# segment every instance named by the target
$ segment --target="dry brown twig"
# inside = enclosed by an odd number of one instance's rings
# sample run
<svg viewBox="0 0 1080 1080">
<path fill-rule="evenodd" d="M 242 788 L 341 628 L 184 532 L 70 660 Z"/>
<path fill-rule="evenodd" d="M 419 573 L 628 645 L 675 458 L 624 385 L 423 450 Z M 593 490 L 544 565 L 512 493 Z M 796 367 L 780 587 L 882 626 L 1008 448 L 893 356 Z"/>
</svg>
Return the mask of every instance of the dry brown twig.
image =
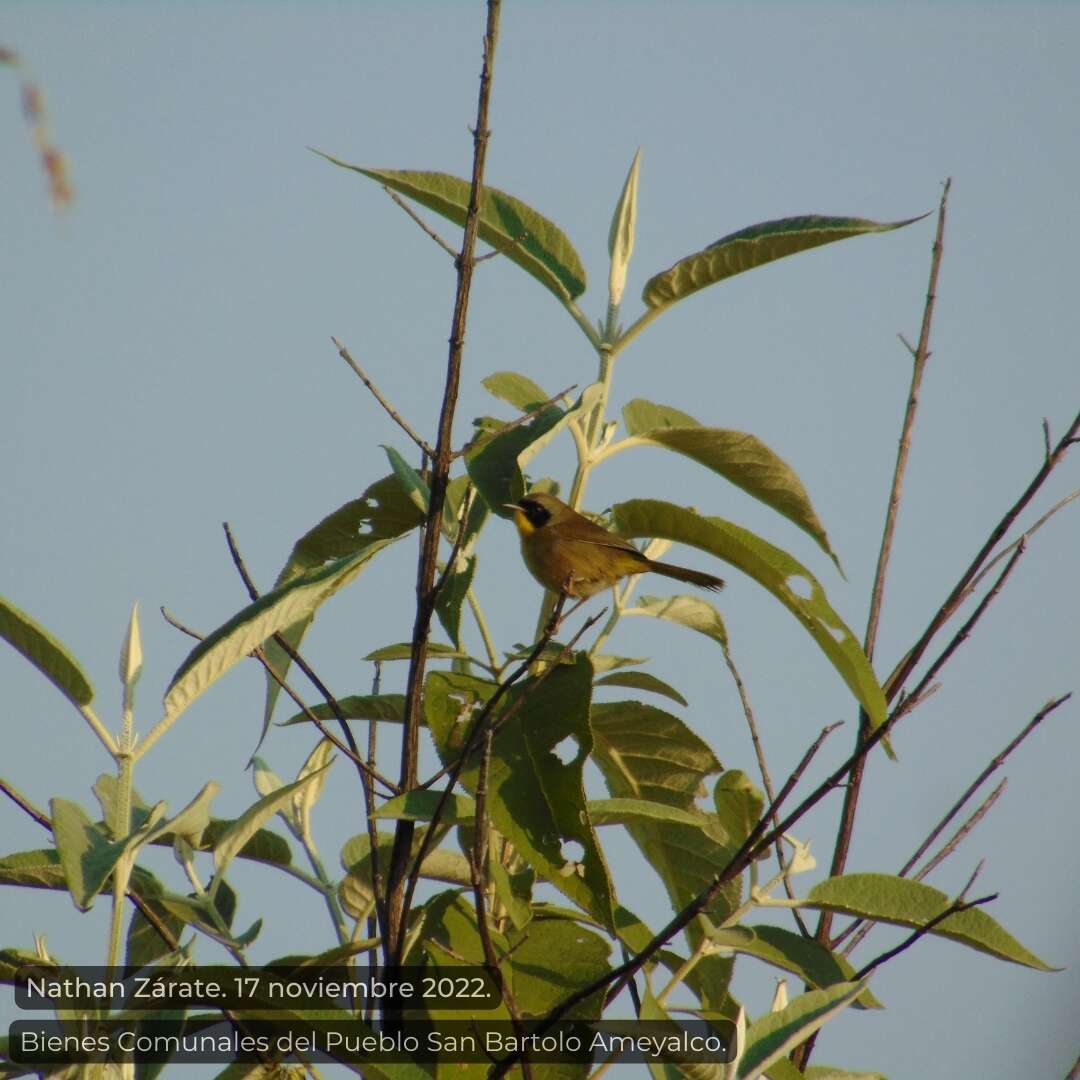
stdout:
<svg viewBox="0 0 1080 1080">
<path fill-rule="evenodd" d="M 428 512 L 422 532 L 416 579 L 417 600 L 406 689 L 399 787 L 406 792 L 417 787 L 422 690 L 427 661 L 429 636 L 436 600 L 434 589 L 441 532 L 441 519 L 452 458 L 452 431 L 458 395 L 479 224 L 479 210 L 489 135 L 488 118 L 501 4 L 499 0 L 489 0 L 477 104 L 477 118 L 473 133 L 473 166 L 460 255 L 456 258 L 457 284 L 450 332 L 444 389 L 438 420 L 437 438 L 431 455 Z M 410 868 L 415 822 L 400 819 L 396 825 L 387 878 L 386 919 L 383 929 L 384 961 L 393 967 L 401 963 L 405 941 L 408 912 L 415 880 Z"/>
</svg>

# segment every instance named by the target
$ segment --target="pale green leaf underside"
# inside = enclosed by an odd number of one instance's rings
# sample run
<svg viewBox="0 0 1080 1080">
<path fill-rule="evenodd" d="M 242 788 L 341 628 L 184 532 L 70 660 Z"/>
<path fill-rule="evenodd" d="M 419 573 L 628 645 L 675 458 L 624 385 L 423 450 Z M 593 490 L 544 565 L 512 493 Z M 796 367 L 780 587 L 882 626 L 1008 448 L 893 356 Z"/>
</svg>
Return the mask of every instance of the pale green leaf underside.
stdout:
<svg viewBox="0 0 1080 1080">
<path fill-rule="evenodd" d="M 218 841 L 214 849 L 215 877 L 220 878 L 232 860 L 259 831 L 264 823 L 289 804 L 295 794 L 308 785 L 315 783 L 330 765 L 326 764 L 296 781 L 280 788 L 261 798 L 232 823 Z"/>
<path fill-rule="evenodd" d="M 636 439 L 675 451 L 714 471 L 756 499 L 784 516 L 813 538 L 840 568 L 839 562 L 825 531 L 796 472 L 756 436 L 747 433 L 717 428 L 665 426 L 636 433 Z"/>
<path fill-rule="evenodd" d="M 725 646 L 727 639 L 726 629 L 719 613 L 711 603 L 699 597 L 687 595 L 677 595 L 670 597 L 660 597 L 642 596 L 634 607 L 624 609 L 623 615 L 638 615 L 649 616 L 674 623 L 702 634 Z"/>
<path fill-rule="evenodd" d="M 651 692 L 668 698 L 684 706 L 688 705 L 687 701 L 679 691 L 664 681 L 646 672 L 638 672 L 628 671 L 614 673 L 595 680 L 594 686 L 617 686 Z"/>
<path fill-rule="evenodd" d="M 550 399 L 550 395 L 525 375 L 509 371 L 499 371 L 481 380 L 481 384 L 495 397 L 506 402 L 523 412 L 528 412 Z"/>
<path fill-rule="evenodd" d="M 659 405 L 646 399 L 632 399 L 622 409 L 623 422 L 628 435 L 633 436 L 641 435 L 653 430 L 664 428 L 686 428 L 701 427 L 700 423 L 690 415 L 670 406 Z"/>
<path fill-rule="evenodd" d="M 815 989 L 823 989 L 840 982 L 853 981 L 854 969 L 846 958 L 815 941 L 777 926 L 765 925 L 751 927 L 741 925 L 717 930 L 710 936 L 715 944 L 755 958 L 798 977 Z M 867 988 L 855 1003 L 856 1007 L 883 1008 L 881 1004 Z"/>
<path fill-rule="evenodd" d="M 657 500 L 634 500 L 614 506 L 613 517 L 617 530 L 626 537 L 661 537 L 689 544 L 719 557 L 746 573 L 774 595 L 803 625 L 868 714 L 874 727 L 880 726 L 886 715 L 886 704 L 883 692 L 859 642 L 828 602 L 825 592 L 815 577 L 793 557 L 746 530 L 720 518 L 704 517 L 690 510 Z"/>
<path fill-rule="evenodd" d="M 537 279 L 562 300 L 573 300 L 586 290 L 586 274 L 580 258 L 567 237 L 555 224 L 520 200 L 493 187 L 487 186 L 482 191 L 479 212 L 479 237 Z M 359 173 L 404 195 L 459 225 L 464 225 L 470 194 L 470 182 L 441 172 L 372 169 L 350 164 L 315 150 L 332 163 Z"/>
<path fill-rule="evenodd" d="M 750 1025 L 747 1031 L 746 1047 L 735 1074 L 741 1080 L 751 1080 L 762 1075 L 771 1062 L 786 1054 L 855 1000 L 864 989 L 863 983 L 838 983 L 826 990 L 817 990 L 802 994 L 796 998 L 784 1009 L 767 1014 Z"/>
<path fill-rule="evenodd" d="M 388 475 L 370 485 L 360 498 L 349 501 L 322 520 L 297 541 L 274 586 L 281 586 L 303 572 L 313 570 L 333 560 L 356 554 L 376 541 L 394 539 L 422 523 L 423 515 L 406 493 L 396 475 Z M 289 654 L 274 641 L 267 641 L 265 648 L 267 661 L 282 679 L 286 678 L 291 662 Z M 264 733 L 269 724 L 280 690 L 279 682 L 267 673 L 266 703 L 264 713 Z M 298 649 L 310 624 L 309 617 L 283 630 L 281 635 L 293 649 Z"/>
<path fill-rule="evenodd" d="M 889 875 L 866 873 L 827 879 L 810 890 L 805 900 L 806 906 L 895 924 L 917 929 L 925 925 L 949 906 L 951 899 L 943 892 L 925 884 Z M 951 914 L 929 932 L 950 939 L 1001 959 L 1044 971 L 1056 970 L 1024 947 L 979 907 Z"/>
<path fill-rule="evenodd" d="M 87 677 L 62 644 L 27 614 L 0 596 L 0 636 L 19 652 L 44 675 L 77 707 L 91 704 L 94 696 L 94 691 Z"/>
<path fill-rule="evenodd" d="M 275 633 L 311 616 L 324 601 L 357 576 L 371 557 L 391 541 L 374 542 L 357 554 L 338 559 L 325 566 L 298 576 L 249 605 L 197 645 L 183 663 L 170 684 L 164 700 L 166 717 L 175 717 L 229 669 Z"/>
<path fill-rule="evenodd" d="M 643 288 L 642 299 L 649 308 L 662 309 L 708 286 L 739 273 L 764 265 L 772 261 L 842 239 L 873 233 L 887 232 L 917 221 L 918 217 L 890 223 L 881 223 L 864 219 L 811 215 L 780 219 L 757 224 L 729 234 L 702 250 L 679 260 L 672 267 L 650 279 Z"/>
</svg>

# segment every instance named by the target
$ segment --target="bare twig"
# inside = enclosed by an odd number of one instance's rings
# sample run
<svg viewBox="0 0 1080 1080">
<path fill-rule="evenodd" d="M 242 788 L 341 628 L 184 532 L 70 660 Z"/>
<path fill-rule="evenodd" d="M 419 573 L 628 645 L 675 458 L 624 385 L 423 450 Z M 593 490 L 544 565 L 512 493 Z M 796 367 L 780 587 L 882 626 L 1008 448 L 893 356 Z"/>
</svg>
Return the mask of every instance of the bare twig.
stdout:
<svg viewBox="0 0 1080 1080">
<path fill-rule="evenodd" d="M 897 946 L 881 954 L 862 968 L 852 977 L 852 981 L 858 981 L 865 978 L 881 965 L 914 945 L 918 940 L 927 935 L 952 915 L 991 902 L 997 898 L 998 894 L 994 893 L 969 902 L 964 899 L 984 865 L 980 862 L 959 896 L 940 913 L 914 932 Z"/>
<path fill-rule="evenodd" d="M 162 605 L 159 609 L 166 622 L 182 633 L 197 640 L 202 640 L 204 635 L 196 631 L 182 623 Z"/>
<path fill-rule="evenodd" d="M 1035 729 L 1043 720 L 1071 698 L 1072 694 L 1068 693 L 1047 703 L 1025 726 L 987 765 L 973 781 L 953 806 L 932 831 L 900 871 L 900 876 L 905 876 L 922 857 L 937 838 L 993 772 L 1000 768 L 1011 755 Z"/>
<path fill-rule="evenodd" d="M 994 528 L 981 548 L 948 597 L 935 614 L 927 628 L 909 652 L 902 659 L 883 685 L 888 701 L 895 697 L 944 623 L 950 618 L 968 592 L 971 582 L 981 570 L 994 549 L 1019 515 L 1038 492 L 1056 467 L 1061 463 L 1070 446 L 1074 444 L 1080 431 L 1080 413 L 1077 413 L 1067 430 L 1027 487 Z"/>
<path fill-rule="evenodd" d="M 922 881 L 939 865 L 957 849 L 959 845 L 989 811 L 1007 786 L 1007 779 L 1005 777 L 942 847 L 937 854 L 911 878 L 915 881 Z M 843 950 L 843 955 L 849 956 L 873 928 L 877 924 L 864 920 L 856 920 L 830 943 L 830 947 L 835 949 L 839 943 L 854 931 L 852 938 Z M 898 876 L 906 876 L 904 872 Z"/>
<path fill-rule="evenodd" d="M 931 664 L 927 671 L 915 688 L 893 711 L 897 720 L 919 704 L 923 697 L 931 688 L 933 680 L 959 647 L 964 642 L 990 605 L 999 593 L 1018 562 L 1026 550 L 1026 542 L 1021 540 L 998 578 L 982 599 L 972 614 L 964 623 L 935 661 Z"/>
<path fill-rule="evenodd" d="M 934 856 L 913 876 L 913 880 L 922 881 L 939 865 L 954 852 L 963 840 L 989 811 L 1007 786 L 1007 778 L 1003 778 L 987 797 Z"/>
<path fill-rule="evenodd" d="M 868 659 L 873 660 L 889 562 L 923 376 L 929 355 L 929 342 L 936 297 L 937 282 L 943 255 L 943 242 L 947 205 L 952 180 L 947 178 L 941 195 L 927 290 L 918 345 L 914 348 L 901 336 L 914 361 L 908 399 L 903 421 L 883 532 L 871 595 L 870 609 L 864 641 L 864 650 Z M 853 770 L 846 788 L 830 870 L 831 877 L 842 875 L 850 849 L 866 759 L 862 758 Z M 831 912 L 821 912 L 815 937 L 823 943 L 829 939 L 833 917 Z M 867 713 L 860 708 L 857 741 L 867 737 L 871 725 Z M 813 1047 L 813 1039 L 800 1048 L 795 1064 L 804 1068 Z"/>
<path fill-rule="evenodd" d="M 344 743 L 330 732 L 323 723 L 285 679 L 277 672 L 260 646 L 248 655 L 259 662 L 267 673 L 296 705 L 310 722 L 340 751 L 373 779 L 384 786 L 390 795 L 400 794 L 395 784 L 380 774 L 356 753 L 355 742 L 348 731 L 351 746 Z M 163 607 L 159 609 L 167 622 L 183 633 L 197 640 L 203 640 L 205 635 L 183 624 Z"/>
<path fill-rule="evenodd" d="M 726 664 L 735 684 L 756 756 L 766 795 L 770 803 L 774 802 L 775 796 L 760 737 L 747 692 L 733 659 L 726 639 L 721 644 Z M 811 937 L 810 931 L 797 908 L 792 908 L 792 913 L 797 924 L 804 937 Z M 775 848 L 779 868 L 782 872 L 785 866 L 782 840 L 778 839 Z M 789 876 L 784 873 L 783 882 L 788 898 L 794 900 L 795 896 Z"/>
<path fill-rule="evenodd" d="M 0 776 L 0 790 L 34 820 L 45 828 L 51 830 L 52 826 L 51 821 L 45 813 L 33 805 L 28 798 L 23 795 Z"/>
<path fill-rule="evenodd" d="M 452 260 L 456 261 L 459 253 L 425 222 L 396 192 L 384 185 L 383 190 L 414 222 L 417 226 L 445 252 L 449 255 Z"/>
<path fill-rule="evenodd" d="M 1070 699 L 1072 695 L 1068 693 L 1047 703 L 1025 726 L 1016 737 L 993 758 L 972 782 L 950 809 L 932 830 L 900 870 L 897 876 L 906 877 L 927 851 L 984 783 L 1012 754 L 1045 718 Z M 830 944 L 835 947 L 860 926 L 859 922 L 854 922 Z M 979 816 L 986 811 L 980 808 Z M 846 952 L 855 946 L 851 945 Z"/>
<path fill-rule="evenodd" d="M 401 759 L 400 788 L 406 792 L 417 785 L 422 693 L 431 623 L 435 604 L 434 584 L 441 531 L 440 526 L 452 455 L 452 429 L 458 395 L 468 309 L 479 224 L 479 210 L 488 139 L 488 118 L 501 0 L 489 0 L 474 138 L 473 167 L 460 256 L 456 259 L 457 285 L 450 335 L 444 391 L 439 415 L 437 437 L 431 461 L 428 513 L 423 529 L 416 581 L 417 600 L 406 694 Z M 409 865 L 416 823 L 400 819 L 396 826 L 387 881 L 387 923 L 384 934 L 384 958 L 389 965 L 400 964 L 404 944 L 408 910 Z"/>
<path fill-rule="evenodd" d="M 339 354 L 361 380 L 387 413 L 409 437 L 430 459 L 433 455 L 433 450 L 427 442 L 420 437 L 380 392 L 369 377 L 355 361 L 345 346 L 335 337 L 330 337 Z"/>
<path fill-rule="evenodd" d="M 237 545 L 234 535 L 228 522 L 222 522 L 231 558 L 238 573 L 249 595 L 249 599 L 253 602 L 259 599 L 260 594 L 251 577 Z"/>
<path fill-rule="evenodd" d="M 981 571 L 973 578 L 961 598 L 961 603 L 975 591 L 984 578 L 988 575 L 995 565 L 1004 559 L 1021 544 L 1029 539 L 1051 518 L 1066 505 L 1080 496 L 1079 488 L 1058 501 L 1029 528 L 1022 533 L 1017 539 L 988 561 Z"/>
<path fill-rule="evenodd" d="M 545 401 L 539 403 L 516 419 L 500 426 L 496 429 L 476 437 L 460 449 L 453 452 L 452 456 L 455 460 L 482 447 L 495 438 L 526 423 L 554 404 L 559 401 L 576 388 L 577 383 L 570 386 Z"/>
</svg>

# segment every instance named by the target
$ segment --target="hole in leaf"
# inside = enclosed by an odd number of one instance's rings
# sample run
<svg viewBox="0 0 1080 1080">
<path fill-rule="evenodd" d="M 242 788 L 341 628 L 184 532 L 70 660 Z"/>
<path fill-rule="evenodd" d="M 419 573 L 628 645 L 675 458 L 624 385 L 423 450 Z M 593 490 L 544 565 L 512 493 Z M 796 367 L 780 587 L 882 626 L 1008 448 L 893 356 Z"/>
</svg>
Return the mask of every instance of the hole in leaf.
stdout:
<svg viewBox="0 0 1080 1080">
<path fill-rule="evenodd" d="M 791 591 L 801 599 L 808 600 L 813 594 L 812 584 L 809 579 L 802 575 L 792 575 L 787 579 L 786 584 Z"/>
<path fill-rule="evenodd" d="M 563 765 L 569 765 L 575 761 L 580 751 L 580 745 L 576 738 L 572 735 L 568 735 L 552 748 L 552 752 L 559 760 Z"/>
</svg>

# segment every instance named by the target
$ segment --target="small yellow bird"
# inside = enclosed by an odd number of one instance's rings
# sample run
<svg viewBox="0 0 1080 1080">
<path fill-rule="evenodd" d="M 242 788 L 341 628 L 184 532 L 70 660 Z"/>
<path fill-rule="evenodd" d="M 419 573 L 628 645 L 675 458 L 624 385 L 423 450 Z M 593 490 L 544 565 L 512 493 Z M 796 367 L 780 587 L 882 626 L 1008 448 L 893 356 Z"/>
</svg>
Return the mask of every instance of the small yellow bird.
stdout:
<svg viewBox="0 0 1080 1080">
<path fill-rule="evenodd" d="M 541 493 L 531 493 L 516 503 L 503 504 L 511 511 L 520 536 L 522 553 L 525 564 L 536 580 L 547 589 L 557 592 L 565 588 L 570 597 L 585 598 L 613 585 L 621 578 L 650 571 L 710 590 L 718 590 L 724 586 L 723 580 L 710 574 L 650 559 L 628 541 L 592 522 L 555 497 Z"/>
</svg>

